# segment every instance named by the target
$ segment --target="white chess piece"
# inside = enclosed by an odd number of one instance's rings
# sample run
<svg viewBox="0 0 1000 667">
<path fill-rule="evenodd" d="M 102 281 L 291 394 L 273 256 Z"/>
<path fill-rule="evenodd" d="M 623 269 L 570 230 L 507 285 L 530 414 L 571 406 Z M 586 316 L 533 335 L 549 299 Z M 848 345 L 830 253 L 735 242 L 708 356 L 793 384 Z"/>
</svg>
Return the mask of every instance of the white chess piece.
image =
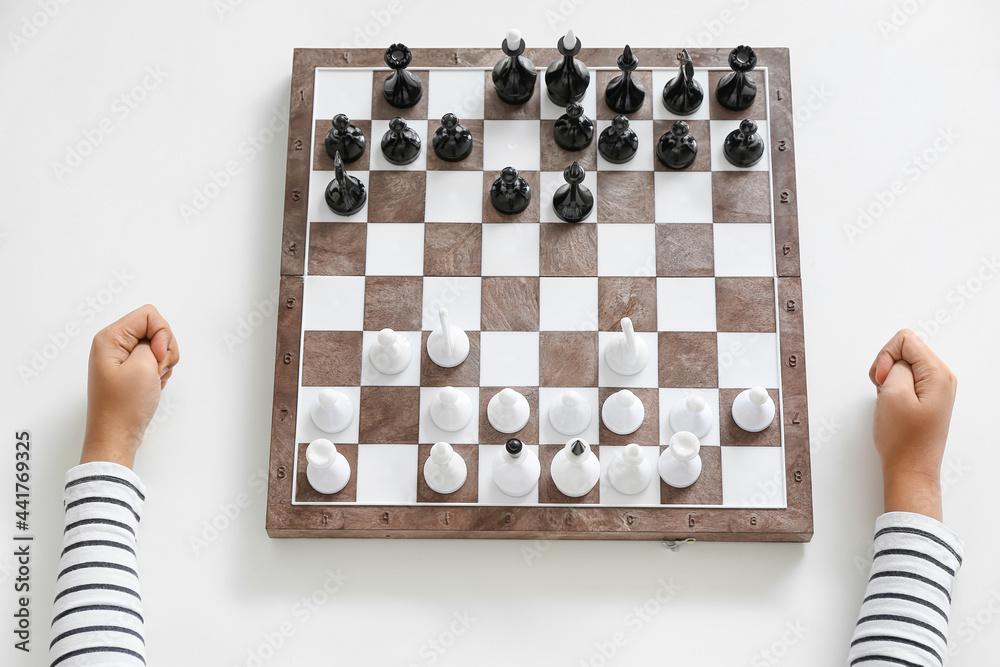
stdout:
<svg viewBox="0 0 1000 667">
<path fill-rule="evenodd" d="M 323 389 L 319 395 L 317 400 L 313 405 L 310 412 L 311 418 L 316 427 L 326 433 L 338 433 L 346 429 L 352 423 L 354 414 L 352 402 L 344 393 L 333 389 Z"/>
<path fill-rule="evenodd" d="M 369 354 L 373 366 L 380 372 L 384 374 L 397 374 L 404 370 L 409 364 L 411 356 L 411 347 L 406 338 L 389 328 L 385 328 L 378 332 L 376 342 L 372 344 Z"/>
<path fill-rule="evenodd" d="M 737 425 L 742 429 L 749 432 L 759 432 L 765 430 L 773 421 L 775 414 L 775 405 L 766 389 L 758 386 L 741 392 L 734 400 L 732 407 L 732 416 Z"/>
<path fill-rule="evenodd" d="M 635 432 L 642 424 L 645 416 L 643 403 L 629 389 L 622 389 L 606 399 L 602 408 L 602 419 L 606 427 L 613 432 L 620 435 L 625 435 Z"/>
<path fill-rule="evenodd" d="M 599 480 L 601 471 L 599 459 L 591 450 L 589 443 L 580 439 L 574 439 L 569 441 L 553 458 L 550 469 L 551 479 L 559 491 L 563 494 L 570 497 L 581 497 L 590 492 Z"/>
<path fill-rule="evenodd" d="M 520 440 L 513 438 L 508 440 L 503 450 L 494 460 L 492 466 L 492 476 L 496 485 L 504 494 L 514 497 L 522 497 L 534 490 L 537 485 L 541 469 L 540 463 L 534 451 L 524 446 Z"/>
<path fill-rule="evenodd" d="M 504 388 L 490 399 L 487 408 L 487 417 L 492 427 L 502 433 L 514 433 L 522 429 L 528 422 L 530 418 L 530 407 L 525 397 L 514 389 Z"/>
<path fill-rule="evenodd" d="M 636 495 L 647 488 L 652 477 L 652 467 L 639 444 L 631 443 L 626 446 L 614 459 L 611 463 L 608 472 L 608 479 L 612 486 L 620 493 L 627 495 Z"/>
<path fill-rule="evenodd" d="M 630 318 L 624 317 L 621 321 L 622 332 L 614 334 L 608 343 L 605 352 L 605 359 L 611 370 L 620 375 L 630 376 L 639 373 L 646 365 L 648 358 L 648 348 L 646 342 L 636 334 Z"/>
<path fill-rule="evenodd" d="M 510 49 L 515 50 L 519 47 L 522 38 L 521 33 L 518 29 L 513 28 L 509 30 L 506 40 L 507 40 L 507 44 Z"/>
<path fill-rule="evenodd" d="M 430 359 L 439 366 L 447 368 L 455 367 L 465 361 L 470 351 L 470 344 L 468 334 L 459 327 L 450 323 L 447 309 L 442 307 L 439 311 L 439 326 L 430 333 L 427 340 L 427 352 Z"/>
<path fill-rule="evenodd" d="M 458 431 L 464 428 L 470 423 L 472 416 L 472 410 L 471 399 L 463 392 L 451 386 L 446 386 L 440 390 L 432 400 L 430 406 L 430 414 L 433 421 L 440 429 L 451 432 Z"/>
<path fill-rule="evenodd" d="M 685 488 L 691 486 L 700 476 L 702 469 L 702 462 L 699 454 L 700 450 L 700 443 L 698 439 L 692 432 L 682 431 L 673 435 L 670 439 L 667 447 L 661 454 L 658 461 L 658 472 L 663 481 L 668 485 L 675 488 Z"/>
<path fill-rule="evenodd" d="M 704 438 L 709 432 L 714 424 L 714 415 L 711 408 L 702 396 L 693 393 L 683 401 L 676 402 L 672 407 L 669 416 L 670 427 L 676 432 L 689 431 L 693 433 L 700 439 Z"/>
<path fill-rule="evenodd" d="M 548 409 L 548 417 L 552 427 L 562 435 L 571 436 L 580 434 L 590 425 L 592 417 L 592 409 L 589 401 L 576 391 L 567 390 L 562 395 L 559 401 Z"/>
<path fill-rule="evenodd" d="M 316 439 L 309 444 L 306 450 L 307 468 L 307 480 L 314 490 L 322 494 L 334 494 L 342 490 L 350 480 L 351 473 L 350 464 L 343 455 L 338 452 L 335 446 L 329 439 Z"/>
<path fill-rule="evenodd" d="M 431 447 L 430 456 L 426 459 L 423 469 L 424 480 L 432 490 L 440 494 L 450 494 L 455 492 L 463 486 L 467 477 L 467 465 L 463 457 L 455 452 L 451 445 L 446 442 L 437 442 Z"/>
</svg>

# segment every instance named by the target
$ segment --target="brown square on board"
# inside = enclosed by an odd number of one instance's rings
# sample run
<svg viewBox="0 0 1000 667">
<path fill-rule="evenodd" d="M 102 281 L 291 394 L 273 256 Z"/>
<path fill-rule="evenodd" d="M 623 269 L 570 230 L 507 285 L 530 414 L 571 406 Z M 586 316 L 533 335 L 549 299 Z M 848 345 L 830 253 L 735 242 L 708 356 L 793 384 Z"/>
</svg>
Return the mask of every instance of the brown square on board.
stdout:
<svg viewBox="0 0 1000 667">
<path fill-rule="evenodd" d="M 600 171 L 597 176 L 597 222 L 610 223 L 653 223 L 655 219 L 654 190 L 654 179 L 653 172 L 645 171 Z"/>
<path fill-rule="evenodd" d="M 519 170 L 519 176 L 525 179 L 529 185 L 531 192 L 531 199 L 526 209 L 520 213 L 510 215 L 501 213 L 495 209 L 490 200 L 490 189 L 494 181 L 500 177 L 500 171 L 486 171 L 484 176 L 483 214 L 482 222 L 486 223 L 521 222 L 539 222 L 539 201 L 540 197 L 539 182 L 539 172 L 535 171 L 528 172 Z"/>
<path fill-rule="evenodd" d="M 377 331 L 387 327 L 399 331 L 414 331 L 421 330 L 422 318 L 422 298 L 423 278 L 419 276 L 368 276 L 365 281 L 364 329 L 368 331 Z"/>
<path fill-rule="evenodd" d="M 657 157 L 654 162 L 655 171 L 669 172 L 680 171 L 684 172 L 693 171 L 706 172 L 711 170 L 711 147 L 710 120 L 683 120 L 689 125 L 690 135 L 694 137 L 697 143 L 697 153 L 693 163 L 684 169 L 676 170 L 665 167 Z M 655 120 L 654 125 L 654 140 L 658 143 L 661 136 L 671 130 L 675 120 Z"/>
<path fill-rule="evenodd" d="M 467 331 L 470 348 L 468 357 L 460 365 L 450 368 L 444 368 L 431 361 L 427 352 L 427 341 L 430 331 L 422 331 L 420 378 L 420 386 L 433 386 L 437 387 L 450 386 L 475 387 L 479 386 L 480 370 L 480 331 Z"/>
<path fill-rule="evenodd" d="M 657 331 L 657 301 L 655 277 L 599 277 L 598 282 L 599 300 L 598 311 L 600 331 L 620 331 L 620 322 L 623 317 L 629 317 L 636 331 Z"/>
<path fill-rule="evenodd" d="M 320 119 L 315 122 L 315 129 L 313 169 L 317 171 L 334 171 L 334 159 L 330 157 L 325 148 L 325 138 L 327 133 L 332 127 L 332 119 Z M 345 168 L 349 171 L 367 171 L 369 167 L 369 159 L 371 147 L 371 120 L 351 120 L 352 124 L 359 128 L 365 136 L 366 144 L 363 154 L 355 162 L 345 163 Z"/>
<path fill-rule="evenodd" d="M 492 427 L 489 421 L 487 413 L 489 401 L 505 387 L 481 387 L 479 394 L 480 399 L 479 412 L 479 444 L 505 444 L 509 438 L 517 438 L 527 444 L 537 443 L 539 438 L 538 415 L 539 406 L 537 385 L 530 387 L 510 387 L 523 395 L 529 404 L 530 414 L 528 423 L 520 430 L 514 433 L 501 433 Z"/>
<path fill-rule="evenodd" d="M 528 101 L 520 105 L 512 105 L 503 101 L 498 97 L 496 89 L 492 79 L 492 68 L 485 72 L 484 116 L 488 120 L 536 120 L 540 118 L 540 81 L 545 72 L 539 72 L 535 84 L 534 93 Z M 534 63 L 537 67 L 540 63 Z"/>
<path fill-rule="evenodd" d="M 387 101 L 383 93 L 383 84 L 386 79 L 394 74 L 391 70 L 377 70 L 373 72 L 372 98 L 372 119 L 390 119 L 396 117 L 401 117 L 407 119 L 428 119 L 429 74 L 427 70 L 421 70 L 411 67 L 406 70 L 415 75 L 421 80 L 423 88 L 421 99 L 413 107 L 402 109 L 391 106 Z"/>
<path fill-rule="evenodd" d="M 768 172 L 725 171 L 712 173 L 713 221 L 717 223 L 767 223 L 771 220 L 770 197 L 770 184 Z"/>
<path fill-rule="evenodd" d="M 557 387 L 561 386 L 578 387 L 596 386 L 598 381 L 599 357 L 599 342 L 598 331 L 542 331 L 540 335 L 539 347 L 540 351 L 539 367 L 540 385 L 545 386 Z"/>
<path fill-rule="evenodd" d="M 652 72 L 647 70 L 633 72 L 633 80 L 641 84 L 646 93 L 641 107 L 635 113 L 623 114 L 632 120 L 649 120 L 653 118 L 653 102 L 662 91 L 654 91 L 652 84 Z M 621 70 L 599 70 L 596 74 L 597 90 L 597 118 L 601 120 L 609 120 L 620 114 L 609 107 L 606 100 L 606 90 L 611 81 L 621 75 Z"/>
<path fill-rule="evenodd" d="M 359 442 L 367 444 L 416 444 L 418 439 L 420 387 L 402 386 L 362 386 L 360 395 Z"/>
<path fill-rule="evenodd" d="M 670 277 L 710 277 L 714 275 L 714 240 L 713 225 L 706 223 L 657 223 L 655 228 L 657 276 Z"/>
<path fill-rule="evenodd" d="M 690 487 L 679 489 L 669 486 L 660 478 L 661 504 L 705 505 L 721 505 L 723 500 L 722 491 L 721 456 L 721 448 L 717 446 L 703 446 L 699 449 L 702 463 L 702 472 L 698 479 Z M 661 454 L 668 447 L 660 447 Z"/>
<path fill-rule="evenodd" d="M 582 497 L 569 497 L 560 492 L 551 478 L 551 460 L 565 445 L 539 445 L 539 459 L 542 470 L 539 481 L 539 503 L 593 504 L 597 504 L 599 499 L 600 481 L 596 483 L 592 490 Z M 591 451 L 599 457 L 599 446 L 591 443 Z"/>
<path fill-rule="evenodd" d="M 542 120 L 540 124 L 541 171 L 557 171 L 561 172 L 575 161 L 589 174 L 585 179 L 584 184 L 592 188 L 593 178 L 592 173 L 596 172 L 597 164 L 597 133 L 595 124 L 595 135 L 590 145 L 581 151 L 568 151 L 560 147 L 556 142 L 554 136 L 555 120 Z"/>
<path fill-rule="evenodd" d="M 357 494 L 357 444 L 336 444 L 337 451 L 344 456 L 350 466 L 351 476 L 346 486 L 340 491 L 334 494 L 320 494 L 308 483 L 306 451 L 309 443 L 298 443 L 297 448 L 297 459 L 295 502 L 355 502 Z"/>
<path fill-rule="evenodd" d="M 472 223 L 435 223 L 425 225 L 424 236 L 424 276 L 477 276 L 481 274 L 482 251 L 482 228 L 480 224 Z"/>
<path fill-rule="evenodd" d="M 753 103 L 749 108 L 737 111 L 728 110 L 719 103 L 716 94 L 717 87 L 721 79 L 732 70 L 721 70 L 717 71 L 709 71 L 709 88 L 704 93 L 709 102 L 710 119 L 715 120 L 740 120 L 748 118 L 760 121 L 766 120 L 766 98 L 764 82 L 764 73 L 760 71 L 751 71 L 749 76 L 757 85 L 757 93 Z"/>
<path fill-rule="evenodd" d="M 362 361 L 362 331 L 305 331 L 303 347 L 302 386 L 351 386 L 360 385 Z"/>
<path fill-rule="evenodd" d="M 537 331 L 539 327 L 539 277 L 483 277 L 481 291 L 481 328 L 485 331 Z"/>
<path fill-rule="evenodd" d="M 781 446 L 780 428 L 781 411 L 779 401 L 779 394 L 777 388 L 767 388 L 768 392 L 775 404 L 775 416 L 771 424 L 765 430 L 755 433 L 746 432 L 736 424 L 732 416 L 732 405 L 737 395 L 745 389 L 733 388 L 720 388 L 720 441 L 722 445 L 761 446 Z"/>
<path fill-rule="evenodd" d="M 629 388 L 629 389 L 642 402 L 645 412 L 644 421 L 637 431 L 630 434 L 620 435 L 613 432 L 607 428 L 602 419 L 600 423 L 600 443 L 606 445 L 625 445 L 632 443 L 647 446 L 659 445 L 659 403 L 658 388 Z M 599 399 L 598 406 L 594 406 L 598 412 L 612 395 L 618 392 L 622 388 L 603 387 L 599 388 Z"/>
<path fill-rule="evenodd" d="M 369 173 L 368 202 L 368 222 L 383 222 L 416 223 L 423 222 L 426 185 L 426 172 L 422 171 L 409 172 L 405 171 L 374 171 Z"/>
<path fill-rule="evenodd" d="M 540 228 L 540 276 L 591 277 L 597 275 L 597 224 L 573 224 L 561 223 L 541 223 Z"/>
<path fill-rule="evenodd" d="M 718 388 L 718 348 L 716 332 L 659 332 L 658 339 L 659 387 Z"/>
<path fill-rule="evenodd" d="M 366 256 L 366 237 L 367 225 L 363 223 L 349 223 L 321 222 L 310 224 L 309 272 L 310 275 L 342 276 L 361 276 L 365 274 Z"/>
<path fill-rule="evenodd" d="M 481 171 L 483 167 L 483 140 L 484 124 L 482 119 L 460 119 L 461 124 L 465 126 L 471 133 L 473 138 L 473 148 L 471 154 L 462 160 L 453 162 L 442 160 L 437 154 L 433 146 L 432 141 L 434 134 L 441 125 L 440 120 L 432 119 L 429 124 L 426 152 L 426 169 L 431 170 L 470 170 Z"/>
<path fill-rule="evenodd" d="M 716 290 L 717 330 L 727 332 L 776 332 L 774 280 L 768 277 L 719 277 L 715 279 Z"/>
<path fill-rule="evenodd" d="M 458 444 L 452 445 L 455 452 L 465 460 L 467 468 L 467 477 L 462 487 L 450 494 L 441 494 L 434 491 L 428 486 L 424 476 L 424 467 L 426 460 L 430 457 L 431 444 L 422 444 L 418 446 L 417 469 L 416 473 L 417 483 L 417 502 L 431 502 L 476 503 L 478 499 L 478 472 L 479 468 L 478 445 L 470 444 Z"/>
</svg>

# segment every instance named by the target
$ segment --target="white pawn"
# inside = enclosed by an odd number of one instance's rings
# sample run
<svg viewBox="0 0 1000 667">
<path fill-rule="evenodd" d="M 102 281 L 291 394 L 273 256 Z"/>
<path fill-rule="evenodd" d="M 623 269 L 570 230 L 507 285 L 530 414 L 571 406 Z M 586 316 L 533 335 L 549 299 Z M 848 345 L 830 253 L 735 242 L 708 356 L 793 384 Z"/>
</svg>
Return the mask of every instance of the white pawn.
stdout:
<svg viewBox="0 0 1000 667">
<path fill-rule="evenodd" d="M 647 488 L 652 476 L 652 467 L 639 444 L 630 443 L 612 461 L 608 471 L 608 478 L 612 486 L 620 493 L 627 495 L 636 495 Z"/>
<path fill-rule="evenodd" d="M 625 435 L 635 432 L 642 424 L 644 420 L 644 406 L 634 393 L 627 389 L 622 389 L 606 399 L 602 408 L 602 419 L 606 427 L 613 432 L 620 435 Z"/>
<path fill-rule="evenodd" d="M 427 340 L 427 350 L 429 358 L 438 366 L 449 368 L 459 365 L 468 357 L 470 346 L 469 338 L 466 332 L 457 326 L 450 323 L 447 309 L 442 307 L 439 311 L 439 326 L 430 333 Z"/>
<path fill-rule="evenodd" d="M 758 386 L 741 392 L 734 400 L 732 407 L 732 416 L 737 425 L 742 429 L 749 432 L 759 432 L 765 430 L 773 421 L 775 414 L 775 405 L 766 389 Z"/>
<path fill-rule="evenodd" d="M 583 432 L 591 424 L 592 414 L 592 409 L 589 401 L 576 391 L 568 390 L 562 394 L 559 402 L 550 407 L 548 413 L 549 420 L 554 429 L 563 435 L 573 436 Z"/>
<path fill-rule="evenodd" d="M 658 472 L 663 481 L 668 485 L 675 488 L 685 488 L 691 486 L 700 476 L 702 469 L 702 462 L 699 454 L 700 450 L 700 443 L 698 439 L 692 432 L 682 431 L 673 435 L 669 441 L 668 446 L 661 454 L 658 461 Z"/>
<path fill-rule="evenodd" d="M 442 430 L 451 432 L 458 431 L 464 428 L 470 423 L 472 416 L 472 410 L 471 399 L 463 392 L 450 386 L 446 386 L 433 398 L 430 407 L 430 415 L 435 424 Z"/>
<path fill-rule="evenodd" d="M 348 427 L 353 419 L 353 406 L 351 400 L 344 393 L 331 389 L 323 389 L 319 395 L 317 400 L 313 405 L 310 413 L 312 420 L 318 429 L 327 433 L 339 433 Z"/>
<path fill-rule="evenodd" d="M 437 442 L 431 447 L 430 456 L 426 459 L 423 469 L 424 479 L 428 486 L 438 494 L 450 494 L 455 492 L 463 486 L 467 477 L 467 465 L 463 457 L 455 452 L 451 445 L 446 442 Z"/>
<path fill-rule="evenodd" d="M 552 461 L 550 469 L 550 474 L 553 482 L 559 491 L 563 494 L 570 497 L 581 497 L 590 492 L 599 480 L 601 471 L 599 461 L 586 441 L 579 439 L 575 439 L 568 442 L 564 448 L 557 452 Z"/>
<path fill-rule="evenodd" d="M 514 433 L 522 429 L 528 422 L 530 418 L 530 407 L 526 399 L 523 395 L 511 388 L 505 388 L 493 396 L 490 400 L 487 407 L 487 417 L 492 427 L 502 433 Z"/>
<path fill-rule="evenodd" d="M 314 490 L 322 494 L 334 494 L 342 490 L 350 480 L 351 473 L 350 464 L 343 455 L 338 452 L 335 446 L 329 439 L 316 439 L 309 444 L 306 450 L 307 468 L 307 480 Z"/>
<path fill-rule="evenodd" d="M 714 424 L 714 414 L 703 397 L 693 393 L 682 402 L 677 402 L 672 406 L 669 416 L 669 423 L 674 432 L 689 431 L 693 433 L 700 439 L 705 438 Z"/>
<path fill-rule="evenodd" d="M 529 494 L 537 485 L 541 469 L 537 455 L 530 449 L 524 446 L 520 440 L 513 438 L 508 440 L 503 451 L 494 460 L 492 466 L 492 473 L 493 479 L 497 486 L 504 494 L 514 497 L 519 497 Z"/>
<path fill-rule="evenodd" d="M 632 376 L 638 373 L 645 367 L 648 357 L 648 349 L 645 341 L 636 335 L 630 318 L 626 317 L 621 320 L 622 332 L 615 334 L 608 343 L 605 352 L 605 359 L 611 370 L 620 375 Z"/>
<path fill-rule="evenodd" d="M 371 346 L 369 354 L 373 366 L 380 372 L 384 374 L 398 374 L 408 366 L 411 356 L 411 347 L 406 338 L 389 328 L 385 328 L 378 332 L 376 342 Z"/>
</svg>

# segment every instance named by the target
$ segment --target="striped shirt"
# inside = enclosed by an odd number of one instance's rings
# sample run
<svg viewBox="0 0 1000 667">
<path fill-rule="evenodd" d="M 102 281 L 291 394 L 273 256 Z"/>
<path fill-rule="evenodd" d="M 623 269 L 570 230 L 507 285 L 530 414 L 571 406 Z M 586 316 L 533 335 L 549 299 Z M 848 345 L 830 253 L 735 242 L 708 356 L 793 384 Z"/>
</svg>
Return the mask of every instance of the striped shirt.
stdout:
<svg viewBox="0 0 1000 667">
<path fill-rule="evenodd" d="M 142 614 L 136 555 L 136 535 L 144 500 L 144 486 L 134 472 L 120 465 L 107 462 L 91 462 L 74 467 L 67 474 L 64 494 L 65 528 L 55 595 L 49 654 L 51 666 L 70 667 L 100 665 L 104 667 L 135 667 L 145 664 Z"/>
<path fill-rule="evenodd" d="M 868 667 L 940 667 L 946 663 L 948 618 L 954 581 L 962 562 L 964 546 L 954 533 L 938 521 L 919 514 L 891 511 L 877 518 L 871 574 L 850 649 L 850 664 Z"/>
</svg>

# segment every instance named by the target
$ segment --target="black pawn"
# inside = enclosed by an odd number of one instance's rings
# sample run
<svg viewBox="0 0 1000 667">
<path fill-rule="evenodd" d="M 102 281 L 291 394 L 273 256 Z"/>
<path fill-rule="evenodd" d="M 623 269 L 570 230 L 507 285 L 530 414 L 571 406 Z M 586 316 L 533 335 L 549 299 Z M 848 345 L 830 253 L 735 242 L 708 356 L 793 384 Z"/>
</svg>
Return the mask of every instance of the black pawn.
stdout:
<svg viewBox="0 0 1000 667">
<path fill-rule="evenodd" d="M 383 136 L 381 140 L 381 150 L 386 160 L 395 165 L 404 165 L 409 164 L 416 160 L 420 153 L 421 141 L 416 132 L 407 126 L 404 119 L 397 117 L 390 120 L 389 129 Z"/>
<path fill-rule="evenodd" d="M 574 57 L 579 53 L 582 47 L 582 43 L 571 30 L 566 36 L 559 39 L 558 49 L 563 58 L 552 62 L 548 67 L 545 74 L 545 81 L 548 95 L 551 101 L 559 106 L 564 107 L 571 101 L 578 101 L 583 98 L 590 83 L 590 74 L 586 65 Z"/>
<path fill-rule="evenodd" d="M 383 83 L 383 93 L 386 100 L 391 106 L 398 108 L 408 108 L 417 104 L 422 96 L 422 82 L 418 77 L 404 69 L 412 63 L 412 53 L 409 48 L 402 44 L 392 44 L 385 50 L 384 63 L 394 71 Z"/>
<path fill-rule="evenodd" d="M 629 114 L 638 111 L 642 106 L 645 96 L 645 91 L 641 83 L 634 80 L 632 73 L 638 66 L 638 60 L 633 53 L 629 45 L 626 45 L 623 52 L 617 60 L 617 64 L 622 74 L 612 80 L 606 88 L 605 96 L 608 107 L 617 114 Z"/>
<path fill-rule="evenodd" d="M 585 450 L 585 446 L 581 440 L 577 439 L 572 443 L 571 448 L 572 453 L 578 456 L 582 455 Z"/>
<path fill-rule="evenodd" d="M 537 78 L 537 74 L 533 62 L 521 55 L 525 49 L 525 43 L 519 32 L 512 30 L 504 40 L 501 48 L 507 57 L 498 61 L 493 69 L 492 78 L 499 98 L 506 103 L 514 105 L 525 104 L 533 95 Z"/>
<path fill-rule="evenodd" d="M 575 223 L 586 219 L 593 209 L 594 199 L 590 190 L 582 184 L 585 177 L 585 172 L 576 161 L 562 172 L 567 184 L 560 187 L 553 196 L 553 207 L 558 217 L 567 222 Z"/>
<path fill-rule="evenodd" d="M 325 148 L 331 159 L 339 152 L 342 158 L 343 162 L 350 163 L 355 161 L 363 155 L 366 144 L 365 136 L 359 128 L 351 123 L 345 114 L 336 114 L 332 120 L 332 127 L 327 133 L 325 139 Z"/>
<path fill-rule="evenodd" d="M 741 121 L 739 129 L 733 131 L 728 134 L 724 143 L 724 154 L 728 161 L 735 166 L 744 168 L 753 166 L 762 158 L 764 151 L 764 144 L 757 132 L 758 127 L 755 121 L 748 119 Z"/>
<path fill-rule="evenodd" d="M 554 126 L 554 139 L 558 146 L 568 151 L 578 151 L 587 148 L 592 142 L 594 135 L 594 126 L 592 121 L 584 115 L 583 107 L 575 101 L 566 106 L 566 112 L 557 119 Z"/>
<path fill-rule="evenodd" d="M 666 108 L 673 114 L 684 116 L 694 113 L 702 104 L 704 97 L 704 92 L 699 82 L 694 79 L 694 69 L 693 62 L 685 48 L 679 57 L 680 62 L 678 75 L 670 80 L 664 88 L 662 97 Z"/>
<path fill-rule="evenodd" d="M 659 140 L 656 149 L 657 157 L 664 166 L 673 169 L 684 169 L 693 163 L 697 155 L 698 146 L 696 140 L 689 132 L 689 125 L 683 121 L 674 121 L 671 130 L 663 134 Z"/>
<path fill-rule="evenodd" d="M 519 176 L 517 170 L 512 167 L 506 167 L 500 172 L 500 177 L 495 180 L 490 189 L 490 195 L 491 203 L 498 212 L 505 214 L 516 214 L 525 210 L 530 202 L 531 193 L 530 187 L 524 178 Z"/>
<path fill-rule="evenodd" d="M 757 56 L 750 46 L 740 45 L 731 51 L 728 61 L 730 66 L 734 71 L 727 74 L 720 79 L 716 91 L 716 96 L 719 103 L 727 109 L 737 111 L 747 109 L 753 104 L 757 91 L 757 83 L 750 77 L 749 72 L 754 69 L 757 63 Z"/>
<path fill-rule="evenodd" d="M 505 448 L 507 452 L 511 457 L 516 458 L 520 456 L 524 444 L 518 438 L 511 438 L 506 443 Z"/>
<path fill-rule="evenodd" d="M 343 216 L 353 215 L 362 209 L 366 200 L 366 190 L 364 185 L 358 178 L 351 176 L 345 171 L 341 157 L 338 152 L 334 157 L 335 177 L 328 185 L 325 191 L 325 198 L 329 207 L 335 214 Z"/>
<path fill-rule="evenodd" d="M 458 117 L 451 113 L 446 113 L 441 120 L 441 125 L 436 131 L 432 139 L 432 145 L 438 157 L 444 161 L 455 162 L 465 159 L 473 151 L 473 138 L 471 132 L 464 126 L 460 124 Z"/>
<path fill-rule="evenodd" d="M 629 126 L 629 121 L 627 117 L 620 115 L 613 119 L 611 125 L 600 134 L 598 141 L 598 150 L 605 160 L 612 163 L 619 164 L 627 162 L 635 156 L 638 146 L 638 138 L 636 134 Z"/>
</svg>

